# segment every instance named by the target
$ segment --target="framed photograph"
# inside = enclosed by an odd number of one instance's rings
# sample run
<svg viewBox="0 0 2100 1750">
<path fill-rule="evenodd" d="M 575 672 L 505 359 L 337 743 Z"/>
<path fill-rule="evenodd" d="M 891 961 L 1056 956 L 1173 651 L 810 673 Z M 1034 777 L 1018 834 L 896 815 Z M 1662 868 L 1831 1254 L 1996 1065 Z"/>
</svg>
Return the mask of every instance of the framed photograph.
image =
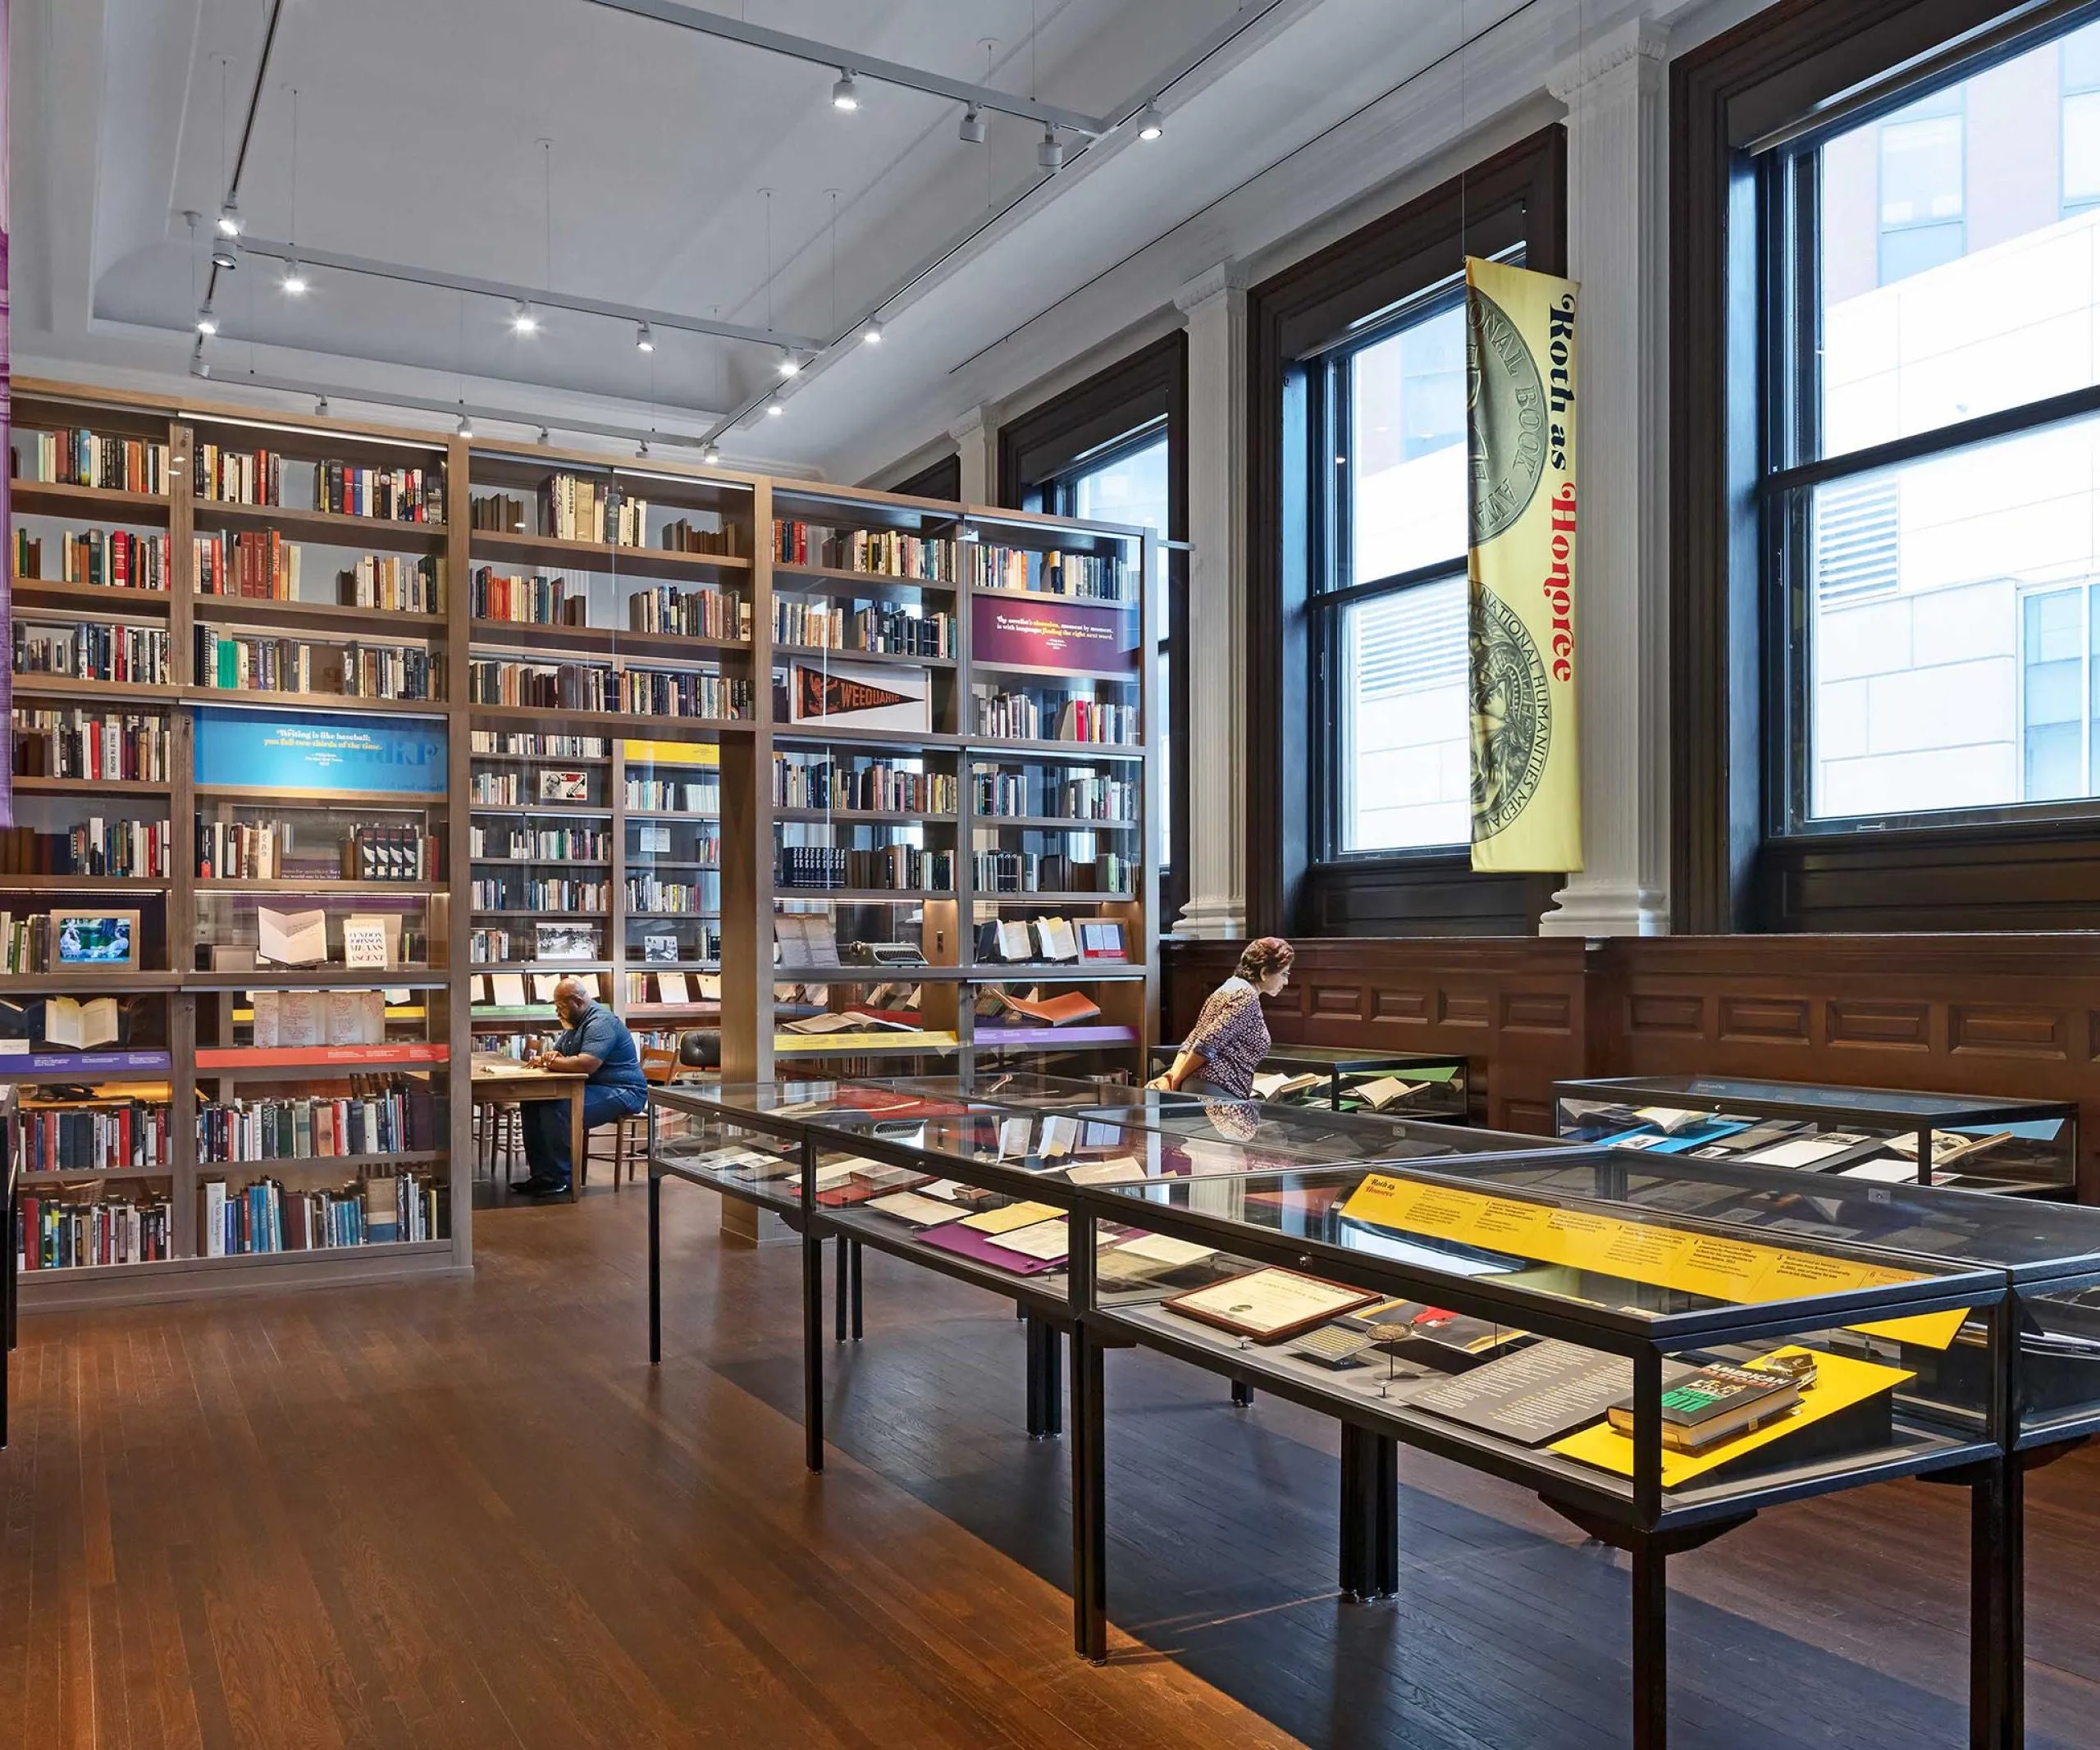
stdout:
<svg viewBox="0 0 2100 1750">
<path fill-rule="evenodd" d="M 584 803 L 589 801 L 589 780 L 587 773 L 581 770 L 548 768 L 539 771 L 539 801 L 571 803 Z"/>
<path fill-rule="evenodd" d="M 597 925 L 586 923 L 540 923 L 536 927 L 536 958 L 540 961 L 591 961 L 599 957 Z"/>
<path fill-rule="evenodd" d="M 1262 1268 L 1171 1297 L 1162 1303 L 1167 1309 L 1261 1344 L 1281 1342 L 1380 1298 L 1373 1294 L 1271 1267 Z"/>
<path fill-rule="evenodd" d="M 139 911 L 100 908 L 54 909 L 49 915 L 53 969 L 139 969 Z"/>
<path fill-rule="evenodd" d="M 678 940 L 675 935 L 649 934 L 642 937 L 644 962 L 647 964 L 674 964 L 680 959 Z"/>
</svg>

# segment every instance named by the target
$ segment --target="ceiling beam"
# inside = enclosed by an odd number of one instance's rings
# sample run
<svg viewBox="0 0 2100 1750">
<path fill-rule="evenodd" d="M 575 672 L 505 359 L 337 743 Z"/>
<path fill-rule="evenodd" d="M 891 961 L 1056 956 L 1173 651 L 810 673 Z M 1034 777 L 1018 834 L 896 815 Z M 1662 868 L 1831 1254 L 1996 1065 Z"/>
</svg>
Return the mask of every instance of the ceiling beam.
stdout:
<svg viewBox="0 0 2100 1750">
<path fill-rule="evenodd" d="M 457 291 L 509 303 L 525 302 L 540 308 L 559 308 L 633 325 L 646 322 L 654 328 L 674 329 L 735 341 L 804 353 L 820 350 L 827 343 L 821 339 L 518 284 L 347 254 L 244 235 L 235 242 L 240 254 L 365 276 Z"/>
<path fill-rule="evenodd" d="M 674 0 L 594 0 L 594 3 L 802 62 L 957 102 L 970 107 L 1020 117 L 1093 138 L 1107 133 L 1126 117 L 1097 117 L 1008 94 L 988 86 L 870 56 L 861 52 L 731 18 Z"/>
</svg>

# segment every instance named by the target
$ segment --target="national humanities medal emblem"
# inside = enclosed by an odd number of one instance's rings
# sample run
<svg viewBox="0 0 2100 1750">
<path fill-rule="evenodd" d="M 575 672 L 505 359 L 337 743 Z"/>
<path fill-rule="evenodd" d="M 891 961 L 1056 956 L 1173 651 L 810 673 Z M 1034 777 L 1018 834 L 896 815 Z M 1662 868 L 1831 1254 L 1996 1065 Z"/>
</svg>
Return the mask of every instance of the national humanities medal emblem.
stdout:
<svg viewBox="0 0 2100 1750">
<path fill-rule="evenodd" d="M 1545 668 L 1529 632 L 1516 613 L 1494 592 L 1481 586 L 1472 592 L 1469 628 L 1471 688 L 1476 752 L 1472 765 L 1472 802 L 1477 839 L 1498 834 L 1518 817 L 1539 788 L 1545 772 L 1551 735 L 1551 710 Z"/>
<path fill-rule="evenodd" d="M 1545 472 L 1546 402 L 1540 372 L 1524 336 L 1495 302 L 1475 289 L 1469 299 L 1468 359 L 1472 443 L 1468 459 L 1476 479 L 1471 496 L 1471 545 L 1479 548 L 1515 524 L 1532 500 Z"/>
</svg>

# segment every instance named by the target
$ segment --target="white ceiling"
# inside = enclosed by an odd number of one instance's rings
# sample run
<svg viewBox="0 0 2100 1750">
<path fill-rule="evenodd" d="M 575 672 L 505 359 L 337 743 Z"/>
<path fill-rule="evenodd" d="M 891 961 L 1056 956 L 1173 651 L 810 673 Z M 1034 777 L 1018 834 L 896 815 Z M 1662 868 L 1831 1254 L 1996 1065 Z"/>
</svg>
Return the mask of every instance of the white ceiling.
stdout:
<svg viewBox="0 0 2100 1750">
<path fill-rule="evenodd" d="M 912 449 L 986 350 L 1164 237 L 1196 231 L 1209 211 L 1379 100 L 1404 105 L 1425 67 L 1447 79 L 1468 65 L 1452 50 L 1504 19 L 1536 34 L 1584 16 L 1574 0 L 1283 0 L 1168 93 L 1166 137 L 1139 144 L 1124 129 L 1043 182 L 1032 124 L 991 115 L 986 146 L 958 141 L 956 103 L 865 80 L 856 114 L 830 107 L 832 71 L 579 0 L 285 0 L 240 194 L 249 231 L 317 248 L 526 284 L 807 335 L 835 334 L 993 213 L 1006 216 L 891 304 L 883 345 L 848 349 L 797 384 L 787 412 L 725 439 L 729 457 L 820 468 Z M 13 308 L 16 354 L 43 368 L 178 374 L 186 364 L 209 237 L 191 248 L 181 211 L 217 212 L 258 59 L 269 0 L 15 0 Z M 653 355 L 636 350 L 631 326 L 555 310 L 536 336 L 516 336 L 499 301 L 322 270 L 304 299 L 283 295 L 276 264 L 253 257 L 221 284 L 212 375 L 224 383 L 245 372 L 397 391 L 692 431 L 778 381 L 764 349 L 660 330 Z M 1244 10 L 1230 0 L 744 0 L 752 21 L 1096 114 L 1144 96 L 1155 76 Z M 293 203 L 291 89 L 298 89 L 298 199 Z M 1481 72 L 1481 114 L 1509 101 Z M 552 264 L 547 267 L 545 171 L 551 168 Z"/>
</svg>

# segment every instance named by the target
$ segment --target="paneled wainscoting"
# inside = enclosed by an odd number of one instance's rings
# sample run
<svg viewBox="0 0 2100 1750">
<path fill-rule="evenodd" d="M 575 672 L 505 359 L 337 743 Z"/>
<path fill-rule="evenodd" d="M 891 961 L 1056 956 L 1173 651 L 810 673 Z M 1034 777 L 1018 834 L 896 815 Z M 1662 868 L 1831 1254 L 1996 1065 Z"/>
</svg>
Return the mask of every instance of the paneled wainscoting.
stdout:
<svg viewBox="0 0 2100 1750">
<path fill-rule="evenodd" d="M 1466 1053 L 1472 1061 L 1475 1122 L 1518 1131 L 1550 1131 L 1554 1081 L 1589 1075 L 1706 1073 L 2079 1101 L 2080 1104 L 2079 1199 L 2100 1202 L 2100 934 L 2070 932 L 2012 935 L 1728 936 L 1579 940 L 1495 938 L 1301 939 L 1293 983 L 1269 1005 L 1271 1028 L 1279 1040 Z M 1166 1037 L 1181 1036 L 1208 991 L 1231 971 L 1237 944 L 1177 942 L 1166 945 L 1162 1023 Z"/>
</svg>

